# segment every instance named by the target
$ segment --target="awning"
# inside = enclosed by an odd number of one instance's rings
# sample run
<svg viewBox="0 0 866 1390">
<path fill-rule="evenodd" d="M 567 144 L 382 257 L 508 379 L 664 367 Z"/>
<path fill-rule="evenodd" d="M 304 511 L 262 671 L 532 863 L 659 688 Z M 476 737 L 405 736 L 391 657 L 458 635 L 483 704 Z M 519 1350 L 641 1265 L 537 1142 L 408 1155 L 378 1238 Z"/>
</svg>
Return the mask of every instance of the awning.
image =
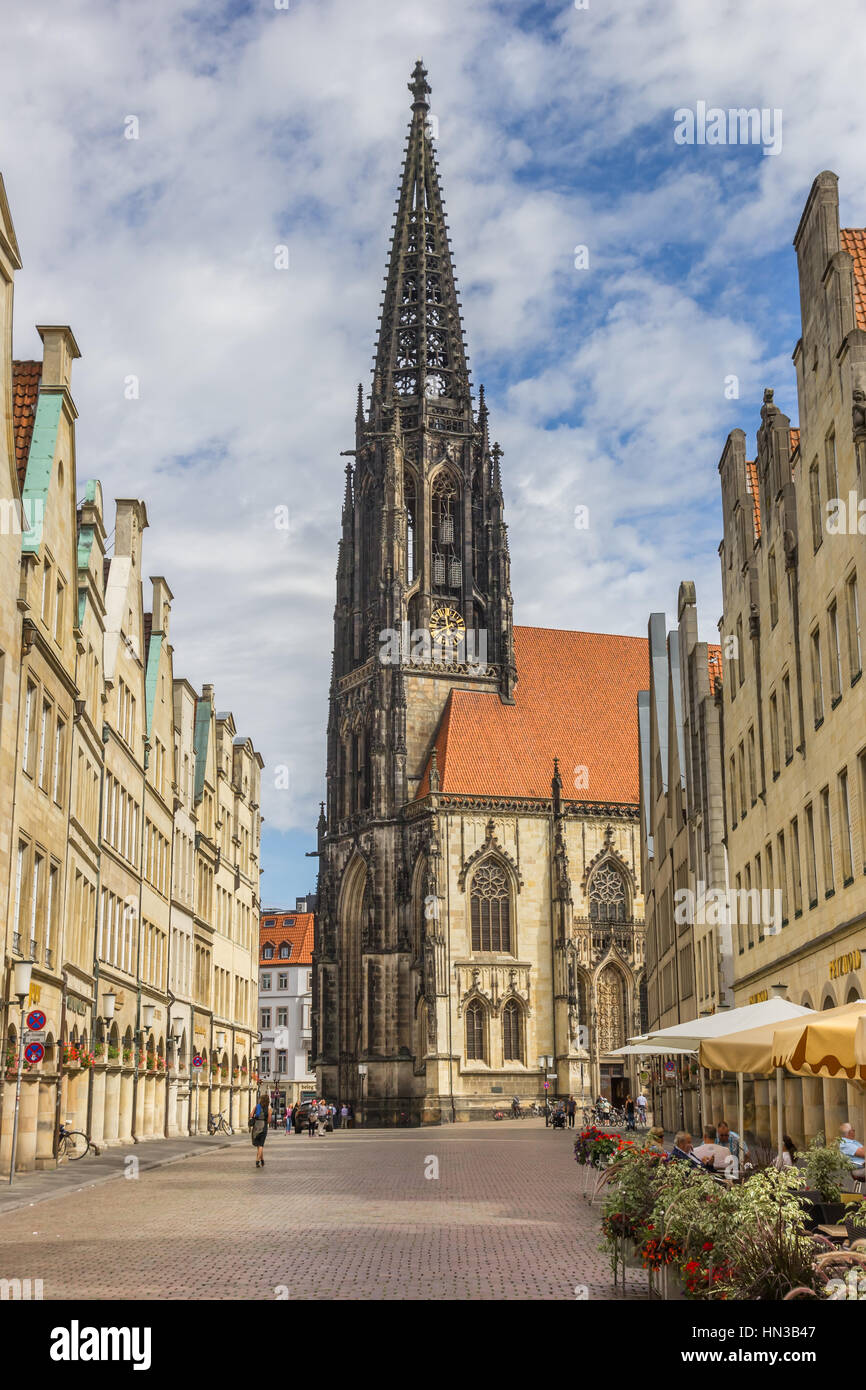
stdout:
<svg viewBox="0 0 866 1390">
<path fill-rule="evenodd" d="M 774 997 L 764 1001 L 731 1010 L 724 1010 L 664 1029 L 646 1034 L 649 1042 L 660 1047 L 667 1044 L 697 1051 L 704 1039 L 715 1038 L 773 1024 L 779 1026 L 788 1021 L 814 1012 L 778 997 Z"/>
<path fill-rule="evenodd" d="M 695 1055 L 695 1049 L 678 1046 L 663 1046 L 647 1043 L 629 1044 L 606 1055 L 615 1056 L 642 1056 L 665 1055 Z"/>
<path fill-rule="evenodd" d="M 805 1027 L 788 1026 L 784 1029 L 777 1029 L 773 1043 L 773 1063 L 797 1074 L 828 1077 L 866 1082 L 866 1001 L 859 1000 L 851 1003 L 818 1013 L 808 1020 Z"/>
</svg>

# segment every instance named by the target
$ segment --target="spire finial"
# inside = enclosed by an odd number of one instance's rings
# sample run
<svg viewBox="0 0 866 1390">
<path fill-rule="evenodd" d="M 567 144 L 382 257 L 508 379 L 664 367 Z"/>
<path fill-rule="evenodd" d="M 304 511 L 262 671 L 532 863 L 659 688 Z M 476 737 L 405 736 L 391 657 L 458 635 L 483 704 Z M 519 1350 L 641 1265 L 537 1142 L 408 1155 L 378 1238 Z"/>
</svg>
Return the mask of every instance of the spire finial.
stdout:
<svg viewBox="0 0 866 1390">
<path fill-rule="evenodd" d="M 503 454 L 498 442 L 494 442 L 491 450 L 492 468 L 492 485 L 494 490 L 501 493 L 501 476 L 500 461 Z"/>
<path fill-rule="evenodd" d="M 430 105 L 426 98 L 432 90 L 426 80 L 427 76 L 427 71 L 424 67 L 422 59 L 418 58 L 412 73 L 412 81 L 408 84 L 408 88 L 413 95 L 413 109 L 421 106 L 426 108 Z"/>
</svg>

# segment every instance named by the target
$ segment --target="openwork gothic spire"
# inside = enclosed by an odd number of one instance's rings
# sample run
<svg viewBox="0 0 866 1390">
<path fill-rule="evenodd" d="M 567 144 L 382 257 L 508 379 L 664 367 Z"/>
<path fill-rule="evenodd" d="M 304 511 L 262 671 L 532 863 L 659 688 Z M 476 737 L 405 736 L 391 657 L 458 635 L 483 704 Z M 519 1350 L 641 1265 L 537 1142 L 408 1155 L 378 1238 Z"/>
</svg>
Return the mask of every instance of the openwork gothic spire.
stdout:
<svg viewBox="0 0 866 1390">
<path fill-rule="evenodd" d="M 387 409 L 399 403 L 465 407 L 469 404 L 470 384 L 459 305 L 429 117 L 427 72 L 419 58 L 408 85 L 414 99 L 394 229 L 376 353 L 373 391 L 374 403 Z"/>
</svg>

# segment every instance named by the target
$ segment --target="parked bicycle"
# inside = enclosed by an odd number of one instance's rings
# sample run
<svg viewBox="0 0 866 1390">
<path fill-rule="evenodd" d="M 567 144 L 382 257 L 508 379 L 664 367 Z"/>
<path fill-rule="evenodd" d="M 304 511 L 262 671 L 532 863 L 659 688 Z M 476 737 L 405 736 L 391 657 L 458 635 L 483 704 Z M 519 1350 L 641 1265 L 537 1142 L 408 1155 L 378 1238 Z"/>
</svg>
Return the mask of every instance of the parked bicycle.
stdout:
<svg viewBox="0 0 866 1390">
<path fill-rule="evenodd" d="M 65 1158 L 70 1161 L 76 1161 L 84 1156 L 91 1150 L 97 1157 L 101 1150 L 94 1144 L 84 1132 L 71 1130 L 61 1122 L 58 1139 L 57 1155 L 59 1159 Z"/>
<path fill-rule="evenodd" d="M 221 1133 L 230 1136 L 233 1134 L 233 1129 L 226 1119 L 222 1111 L 214 1115 L 210 1115 L 208 1121 L 208 1134 L 213 1135 Z"/>
</svg>

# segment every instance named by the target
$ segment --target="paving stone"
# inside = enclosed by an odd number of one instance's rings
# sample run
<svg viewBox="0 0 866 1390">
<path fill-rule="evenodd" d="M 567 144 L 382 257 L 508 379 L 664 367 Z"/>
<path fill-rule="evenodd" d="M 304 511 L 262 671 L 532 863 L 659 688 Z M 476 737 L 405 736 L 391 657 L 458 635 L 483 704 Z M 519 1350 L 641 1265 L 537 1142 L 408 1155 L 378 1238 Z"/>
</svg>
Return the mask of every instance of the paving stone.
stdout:
<svg viewBox="0 0 866 1390">
<path fill-rule="evenodd" d="M 0 1215 L 1 1276 L 42 1278 L 45 1299 L 308 1299 L 576 1300 L 575 1288 L 586 1287 L 588 1299 L 614 1297 L 608 1256 L 598 1249 L 600 1213 L 581 1196 L 582 1176 L 572 1157 L 572 1135 L 545 1129 L 540 1120 L 417 1130 L 339 1132 L 314 1138 L 269 1134 L 264 1169 L 257 1171 L 250 1142 L 237 1142 L 186 1162 L 141 1170 L 137 1180 L 120 1179 Z M 646 1276 L 638 1271 L 627 1274 L 626 1297 L 646 1298 Z"/>
</svg>

